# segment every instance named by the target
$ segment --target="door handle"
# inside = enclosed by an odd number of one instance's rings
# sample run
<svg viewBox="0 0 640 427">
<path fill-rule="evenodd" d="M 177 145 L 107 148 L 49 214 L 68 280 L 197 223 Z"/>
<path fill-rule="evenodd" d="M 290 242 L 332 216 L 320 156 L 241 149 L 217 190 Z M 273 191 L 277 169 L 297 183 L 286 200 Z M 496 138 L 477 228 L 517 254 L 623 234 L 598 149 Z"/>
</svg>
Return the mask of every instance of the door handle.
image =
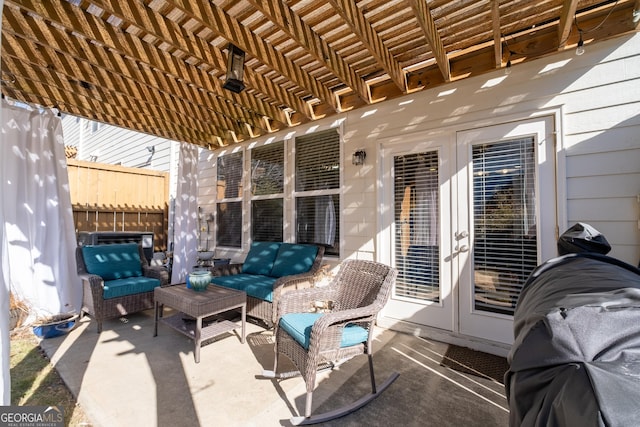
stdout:
<svg viewBox="0 0 640 427">
<path fill-rule="evenodd" d="M 468 252 L 469 250 L 469 249 L 468 245 L 460 245 L 462 246 L 457 245 L 456 246 L 454 249 L 456 252 L 460 253 L 464 252 Z"/>
<path fill-rule="evenodd" d="M 466 230 L 464 230 L 460 232 L 456 232 L 454 236 L 458 240 L 465 238 L 466 238 L 470 235 L 469 234 Z"/>
</svg>

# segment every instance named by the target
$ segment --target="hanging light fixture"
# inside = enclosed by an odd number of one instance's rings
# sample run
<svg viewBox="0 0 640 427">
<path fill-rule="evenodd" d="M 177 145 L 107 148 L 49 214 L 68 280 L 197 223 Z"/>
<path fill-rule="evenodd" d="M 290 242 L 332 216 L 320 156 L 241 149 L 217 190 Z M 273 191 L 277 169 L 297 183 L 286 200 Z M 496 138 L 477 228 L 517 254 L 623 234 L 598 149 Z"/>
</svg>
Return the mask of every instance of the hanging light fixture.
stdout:
<svg viewBox="0 0 640 427">
<path fill-rule="evenodd" d="M 580 31 L 579 34 L 579 40 L 577 44 L 576 53 L 576 55 L 580 56 L 580 55 L 584 54 L 585 50 L 584 47 L 584 43 L 582 33 L 582 31 Z"/>
<path fill-rule="evenodd" d="M 228 49 L 227 77 L 222 87 L 235 93 L 240 93 L 245 87 L 243 80 L 243 73 L 245 54 L 241 49 L 232 44 L 229 44 Z"/>
</svg>

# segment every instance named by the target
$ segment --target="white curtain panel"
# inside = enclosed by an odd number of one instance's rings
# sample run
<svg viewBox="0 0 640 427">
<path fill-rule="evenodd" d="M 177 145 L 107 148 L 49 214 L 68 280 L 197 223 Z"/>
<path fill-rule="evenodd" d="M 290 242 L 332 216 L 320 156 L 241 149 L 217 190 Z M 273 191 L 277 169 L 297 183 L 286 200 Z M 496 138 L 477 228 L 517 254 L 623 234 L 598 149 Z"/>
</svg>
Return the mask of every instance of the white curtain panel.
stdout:
<svg viewBox="0 0 640 427">
<path fill-rule="evenodd" d="M 9 290 L 26 301 L 30 308 L 31 315 L 43 317 L 64 313 L 79 312 L 82 298 L 82 288 L 76 271 L 75 254 L 76 243 L 61 122 L 53 111 L 32 110 L 11 105 L 3 100 L 1 113 L 2 137 L 0 141 L 0 192 L 2 196 L 2 204 L 0 208 L 0 255 L 2 264 L 0 278 L 3 295 Z M 9 345 L 3 333 L 2 349 L 7 349 Z M 3 316 L 2 326 L 4 331 L 8 319 Z"/>
<path fill-rule="evenodd" d="M 198 187 L 198 147 L 192 144 L 180 143 L 180 157 L 178 171 L 178 178 L 175 205 L 174 230 L 174 243 L 171 284 L 184 283 L 187 275 L 197 263 L 198 236 L 198 205 L 197 201 Z"/>
</svg>

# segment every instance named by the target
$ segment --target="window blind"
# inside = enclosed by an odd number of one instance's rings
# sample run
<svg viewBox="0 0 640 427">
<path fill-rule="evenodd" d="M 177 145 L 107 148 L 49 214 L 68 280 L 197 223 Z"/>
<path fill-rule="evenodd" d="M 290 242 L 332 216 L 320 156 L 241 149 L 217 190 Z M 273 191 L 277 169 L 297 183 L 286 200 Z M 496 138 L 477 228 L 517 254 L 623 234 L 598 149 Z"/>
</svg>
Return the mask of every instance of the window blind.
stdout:
<svg viewBox="0 0 640 427">
<path fill-rule="evenodd" d="M 475 308 L 481 310 L 512 315 L 523 283 L 537 264 L 537 250 L 535 204 L 536 200 L 535 187 L 535 146 L 533 136 L 504 142 L 475 145 L 472 149 L 474 233 L 475 239 L 473 251 L 474 273 Z"/>
<path fill-rule="evenodd" d="M 218 157 L 217 162 L 217 175 L 218 199 L 235 198 L 242 197 L 243 155 L 242 151 Z"/>
<path fill-rule="evenodd" d="M 217 226 L 216 243 L 218 246 L 237 247 L 241 247 L 242 217 L 242 202 L 223 202 L 217 204 Z"/>
<path fill-rule="evenodd" d="M 438 151 L 394 156 L 394 205 L 395 227 L 394 235 L 395 245 L 395 264 L 399 271 L 394 292 L 396 296 L 436 302 L 440 299 L 439 257 L 439 204 Z"/>
<path fill-rule="evenodd" d="M 283 200 L 285 167 L 284 166 L 284 141 L 278 142 L 258 147 L 251 150 L 251 192 L 252 196 L 251 207 L 251 228 L 253 241 L 283 241 L 283 217 L 284 211 Z"/>
<path fill-rule="evenodd" d="M 340 136 L 336 128 L 325 131 L 302 136 L 295 138 L 295 184 L 296 242 L 301 243 L 313 243 L 325 246 L 325 254 L 339 256 L 340 192 Z"/>
<path fill-rule="evenodd" d="M 340 137 L 338 131 L 334 129 L 315 133 L 298 137 L 295 140 L 295 160 L 296 170 L 295 175 L 296 191 L 300 192 L 307 191 L 331 189 L 338 189 L 340 185 Z"/>
<path fill-rule="evenodd" d="M 263 195 L 282 194 L 284 190 L 284 141 L 274 143 L 255 148 L 250 151 L 251 155 L 251 193 L 255 196 Z"/>
<path fill-rule="evenodd" d="M 252 237 L 253 241 L 266 241 L 279 242 L 283 241 L 283 198 L 270 199 L 253 200 L 251 204 L 252 214 Z"/>
<path fill-rule="evenodd" d="M 217 162 L 217 186 L 216 227 L 216 243 L 219 246 L 234 247 L 241 247 L 242 225 L 242 202 L 227 200 L 242 198 L 243 194 L 243 154 L 242 151 L 218 157 Z"/>
</svg>

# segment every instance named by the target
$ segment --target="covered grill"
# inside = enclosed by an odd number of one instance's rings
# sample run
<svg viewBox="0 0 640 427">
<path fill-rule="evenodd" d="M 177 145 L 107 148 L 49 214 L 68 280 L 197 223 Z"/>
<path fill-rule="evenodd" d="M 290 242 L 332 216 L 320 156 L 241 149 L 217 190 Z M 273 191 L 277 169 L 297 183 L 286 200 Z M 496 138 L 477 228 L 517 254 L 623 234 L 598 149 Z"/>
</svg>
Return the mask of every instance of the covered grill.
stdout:
<svg viewBox="0 0 640 427">
<path fill-rule="evenodd" d="M 561 256 L 548 261 L 537 267 L 525 283 L 514 313 L 514 332 L 515 340 L 508 358 L 510 367 L 505 376 L 506 395 L 510 403 L 510 426 L 632 426 L 640 423 L 640 306 L 640 269 L 605 255 L 611 249 L 602 235 L 586 224 L 577 224 L 560 237 L 558 245 Z"/>
</svg>

